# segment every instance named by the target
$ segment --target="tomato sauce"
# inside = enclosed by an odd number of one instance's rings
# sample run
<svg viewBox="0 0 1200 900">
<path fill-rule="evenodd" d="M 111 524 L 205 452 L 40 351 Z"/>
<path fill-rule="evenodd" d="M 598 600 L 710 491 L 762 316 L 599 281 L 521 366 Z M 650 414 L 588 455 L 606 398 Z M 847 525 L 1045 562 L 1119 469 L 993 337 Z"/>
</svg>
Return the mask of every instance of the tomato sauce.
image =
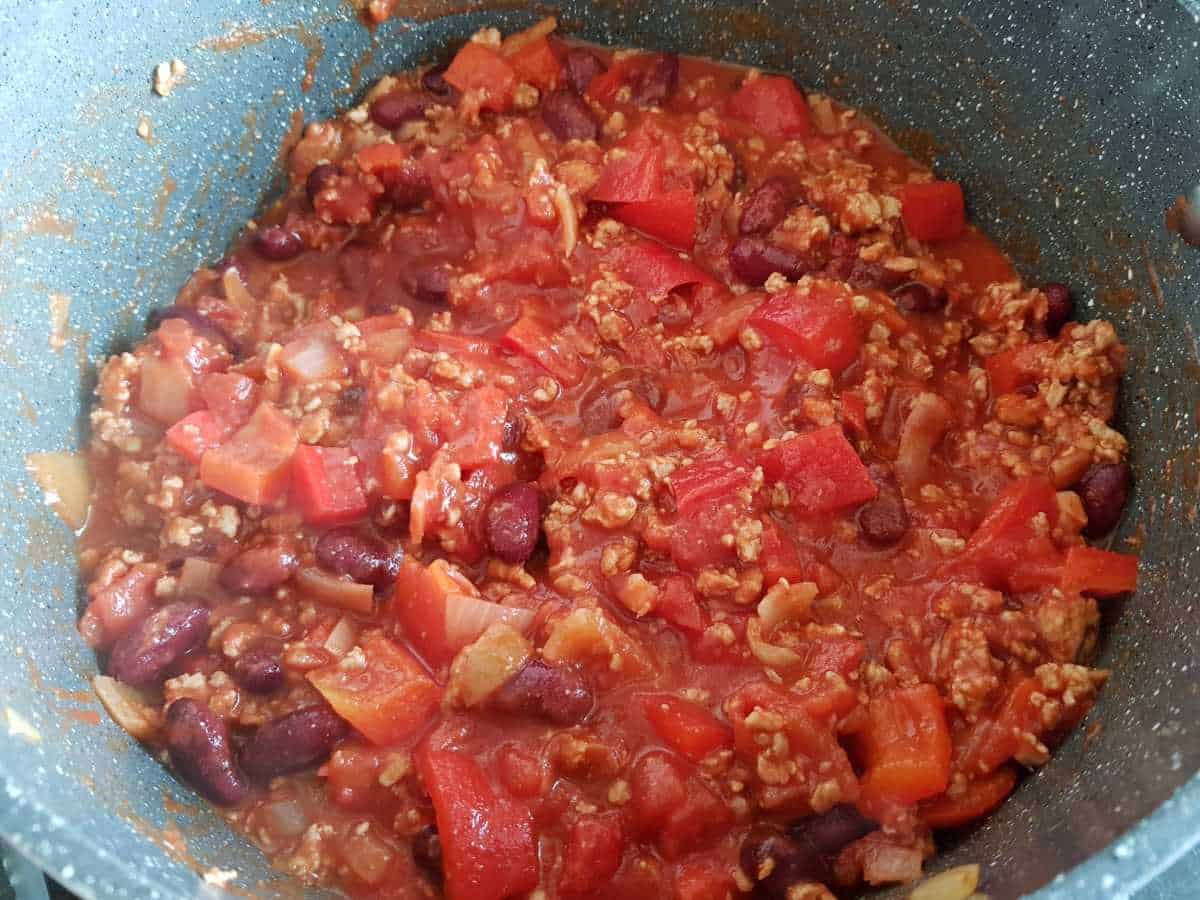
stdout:
<svg viewBox="0 0 1200 900">
<path fill-rule="evenodd" d="M 105 365 L 93 417 L 94 512 L 80 551 L 90 598 L 79 629 L 102 656 L 96 689 L 119 724 L 169 757 L 176 771 L 287 872 L 368 898 L 618 898 L 818 897 L 919 878 L 936 830 L 966 825 L 991 811 L 1087 712 L 1108 673 L 1088 667 L 1102 600 L 1135 588 L 1136 559 L 1085 545 L 1115 525 L 1128 490 L 1127 443 L 1109 423 L 1126 353 L 1108 322 L 1075 323 L 1065 285 L 1026 285 L 994 244 L 966 220 L 962 190 L 908 158 L 864 117 L 785 78 L 674 55 L 602 50 L 559 40 L 550 20 L 505 39 L 485 28 L 444 67 L 386 78 L 346 115 L 309 126 L 288 159 L 289 189 L 214 266 L 196 272 L 141 345 Z"/>
</svg>

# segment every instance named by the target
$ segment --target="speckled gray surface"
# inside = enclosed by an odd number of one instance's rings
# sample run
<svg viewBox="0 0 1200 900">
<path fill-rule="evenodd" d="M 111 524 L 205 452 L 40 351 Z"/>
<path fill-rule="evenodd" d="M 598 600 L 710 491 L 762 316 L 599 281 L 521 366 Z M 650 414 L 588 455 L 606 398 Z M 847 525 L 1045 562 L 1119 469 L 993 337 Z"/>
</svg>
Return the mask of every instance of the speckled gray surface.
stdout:
<svg viewBox="0 0 1200 900">
<path fill-rule="evenodd" d="M 1091 720 L 1103 726 L 1090 739 L 1078 734 L 987 823 L 948 848 L 945 862 L 984 861 L 988 893 L 1001 899 L 1039 888 L 1042 900 L 1125 896 L 1157 875 L 1200 838 L 1200 784 L 1195 780 L 1131 832 L 1200 768 L 1200 688 L 1194 670 L 1200 622 L 1195 511 L 1200 480 L 1197 440 L 1200 255 L 1165 234 L 1162 214 L 1177 194 L 1200 179 L 1200 28 L 1193 13 L 1168 0 L 1050 4 L 1013 0 L 759 3 L 607 2 L 561 4 L 561 20 L 592 40 L 673 48 L 793 71 L 801 81 L 871 110 L 909 146 L 935 157 L 938 170 L 965 183 L 974 217 L 1003 241 L 1030 277 L 1068 280 L 1085 299 L 1084 313 L 1113 317 L 1133 352 L 1121 413 L 1139 477 L 1135 507 L 1122 530 L 1144 541 L 1144 589 L 1128 603 L 1110 605 L 1102 661 L 1117 671 Z M 463 37 L 485 21 L 512 27 L 536 18 L 536 12 L 424 1 L 423 14 L 467 7 L 476 11 L 433 22 L 402 17 L 370 35 L 345 4 L 210 0 L 202 5 L 71 2 L 39 4 L 0 1 L 0 264 L 0 584 L 0 832 L 86 897 L 186 897 L 217 894 L 195 876 L 208 866 L 237 870 L 236 890 L 270 896 L 283 889 L 277 876 L 107 719 L 88 723 L 98 707 L 84 692 L 94 662 L 74 635 L 77 591 L 69 534 L 43 506 L 23 467 L 26 452 L 77 445 L 97 359 L 134 341 L 149 308 L 167 303 L 196 264 L 216 257 L 271 187 L 277 148 L 297 107 L 310 119 L 333 112 L 376 76 L 433 57 L 447 37 Z M 190 67 L 184 83 L 166 99 L 149 92 L 153 65 L 174 56 Z M 71 298 L 65 348 L 50 347 L 50 295 Z M 300 90 L 306 64 L 315 67 L 312 91 Z M 137 137 L 139 116 L 151 124 L 152 141 Z M 163 849 L 187 847 L 183 863 Z"/>
</svg>

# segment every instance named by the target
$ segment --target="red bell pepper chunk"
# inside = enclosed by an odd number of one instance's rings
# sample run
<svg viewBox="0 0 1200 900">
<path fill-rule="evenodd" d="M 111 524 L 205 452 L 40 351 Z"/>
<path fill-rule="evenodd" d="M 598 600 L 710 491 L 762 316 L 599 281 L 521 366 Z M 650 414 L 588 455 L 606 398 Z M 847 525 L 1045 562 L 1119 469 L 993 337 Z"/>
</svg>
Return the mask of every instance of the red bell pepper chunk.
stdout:
<svg viewBox="0 0 1200 900">
<path fill-rule="evenodd" d="M 432 750 L 426 745 L 417 751 L 417 770 L 432 800 L 441 844 L 447 900 L 503 900 L 533 890 L 539 883 L 539 863 L 532 817 L 525 805 L 499 796 L 482 766 L 465 753 L 448 750 Z"/>
<path fill-rule="evenodd" d="M 1047 562 L 1051 564 L 1047 571 L 1051 572 L 1059 554 L 1047 532 L 1057 512 L 1056 489 L 1047 478 L 1031 477 L 1012 482 L 998 497 L 970 538 L 962 555 L 951 568 L 974 570 L 989 584 L 1004 587 L 1009 584 L 1014 573 L 1037 562 Z M 1033 520 L 1040 514 L 1044 514 L 1047 530 L 1039 529 Z M 1039 570 L 1047 567 L 1039 565 Z"/>
<path fill-rule="evenodd" d="M 497 51 L 471 40 L 459 50 L 444 75 L 445 80 L 454 87 L 463 92 L 473 90 L 479 93 L 481 108 L 501 112 L 506 111 L 511 105 L 518 78 L 512 66 Z"/>
<path fill-rule="evenodd" d="M 683 188 L 662 193 L 645 200 L 624 203 L 613 211 L 614 218 L 673 247 L 690 250 L 695 244 L 697 207 L 696 196 L 691 188 Z"/>
<path fill-rule="evenodd" d="M 732 747 L 733 739 L 732 731 L 701 706 L 685 699 L 669 694 L 651 694 L 641 697 L 643 710 L 657 734 L 673 749 L 692 761 L 697 763 L 719 749 Z"/>
<path fill-rule="evenodd" d="M 946 794 L 927 802 L 922 809 L 922 818 L 930 828 L 951 828 L 960 827 L 976 820 L 991 812 L 1011 793 L 1017 782 L 1017 773 L 1013 766 L 1005 766 L 988 775 L 970 781 L 963 792 L 954 796 Z"/>
<path fill-rule="evenodd" d="M 781 76 L 763 76 L 743 85 L 727 102 L 727 112 L 733 117 L 748 123 L 756 130 L 768 136 L 783 138 L 803 137 L 812 133 L 811 117 L 805 97 L 791 79 Z"/>
<path fill-rule="evenodd" d="M 1040 734 L 1043 729 L 1040 707 L 1033 704 L 1033 697 L 1044 690 L 1035 678 L 1029 677 L 1020 680 L 1013 686 L 995 718 L 981 720 L 960 740 L 959 768 L 973 777 L 993 772 L 1017 752 L 1021 735 L 1027 733 Z"/>
<path fill-rule="evenodd" d="M 345 524 L 365 517 L 369 509 L 355 457 L 349 449 L 341 447 L 325 447 L 302 445 L 297 449 L 293 458 L 291 496 L 300 509 L 307 523 L 319 525 Z"/>
<path fill-rule="evenodd" d="M 950 779 L 952 746 L 941 697 L 934 685 L 922 684 L 915 687 L 893 689 L 874 698 L 869 704 L 866 725 L 858 735 L 867 769 L 861 781 L 862 789 L 860 803 L 869 811 L 889 802 L 909 805 L 944 792 Z"/>
<path fill-rule="evenodd" d="M 664 181 L 666 152 L 662 146 L 640 132 L 636 132 L 620 144 L 620 153 L 614 154 L 601 173 L 598 181 L 589 194 L 589 199 L 602 202 L 625 203 L 651 200 L 664 193 Z"/>
<path fill-rule="evenodd" d="M 906 230 L 911 237 L 923 241 L 939 241 L 952 239 L 962 233 L 965 227 L 965 207 L 962 189 L 958 182 L 944 181 L 934 181 L 929 183 L 909 184 L 900 190 L 901 212 Z"/>
<path fill-rule="evenodd" d="M 787 488 L 791 506 L 797 511 L 810 514 L 825 513 L 866 502 L 878 495 L 878 489 L 858 455 L 839 426 L 833 425 L 787 439 L 769 450 L 761 451 L 756 458 L 768 482 L 783 482 Z"/>
<path fill-rule="evenodd" d="M 1138 557 L 1085 546 L 1072 546 L 1067 551 L 1062 573 L 1061 587 L 1066 592 L 1075 592 L 1091 594 L 1100 597 L 1111 597 L 1132 592 L 1137 588 Z"/>
<path fill-rule="evenodd" d="M 747 321 L 780 348 L 803 358 L 815 368 L 829 369 L 836 375 L 858 359 L 862 344 L 861 326 L 850 304 L 849 292 L 843 287 L 826 282 L 815 282 L 806 289 L 796 288 L 771 296 L 751 314 Z"/>
<path fill-rule="evenodd" d="M 868 433 L 866 414 L 866 400 L 860 392 L 852 390 L 843 393 L 841 399 L 842 423 L 860 437 L 866 437 Z"/>
<path fill-rule="evenodd" d="M 552 90 L 558 85 L 562 70 L 562 64 L 547 38 L 543 37 L 526 43 L 506 58 L 522 81 L 532 83 L 542 91 Z"/>
<path fill-rule="evenodd" d="M 290 464 L 298 443 L 296 430 L 291 421 L 272 405 L 263 402 L 255 412 L 248 423 L 240 429 L 225 443 L 204 453 L 200 465 L 201 480 L 208 486 L 248 503 L 261 505 L 273 502 L 286 490 L 290 479 Z"/>
<path fill-rule="evenodd" d="M 743 462 L 723 451 L 719 451 L 671 473 L 667 479 L 678 509 L 682 515 L 706 500 L 728 496 L 750 482 L 751 473 Z"/>
<path fill-rule="evenodd" d="M 620 248 L 614 255 L 613 264 L 622 279 L 649 296 L 661 296 L 678 287 L 694 284 L 712 282 L 712 277 L 692 263 L 680 258 L 678 254 L 654 241 L 641 241 Z"/>
<path fill-rule="evenodd" d="M 563 864 L 558 886 L 559 894 L 570 897 L 592 896 L 594 891 L 608 883 L 619 867 L 623 857 L 625 846 L 619 814 L 612 812 L 597 816 L 588 816 L 578 819 L 571 827 L 568 833 L 562 858 Z"/>
<path fill-rule="evenodd" d="M 185 459 L 194 464 L 199 464 L 205 452 L 219 446 L 227 434 L 227 428 L 215 418 L 213 413 L 207 410 L 202 410 L 191 414 L 182 419 L 166 431 L 165 436 L 166 442 Z"/>
<path fill-rule="evenodd" d="M 423 729 L 439 705 L 442 692 L 412 655 L 383 636 L 377 634 L 361 639 L 360 646 L 367 662 L 364 668 L 346 668 L 335 663 L 311 671 L 306 677 L 337 713 L 372 742 L 381 745 L 391 745 L 411 737 Z"/>
<path fill-rule="evenodd" d="M 526 307 L 521 316 L 506 332 L 501 341 L 502 345 L 537 362 L 548 372 L 569 388 L 577 385 L 586 373 L 587 367 L 576 351 L 561 339 L 557 339 L 551 326 L 535 311 Z"/>
</svg>

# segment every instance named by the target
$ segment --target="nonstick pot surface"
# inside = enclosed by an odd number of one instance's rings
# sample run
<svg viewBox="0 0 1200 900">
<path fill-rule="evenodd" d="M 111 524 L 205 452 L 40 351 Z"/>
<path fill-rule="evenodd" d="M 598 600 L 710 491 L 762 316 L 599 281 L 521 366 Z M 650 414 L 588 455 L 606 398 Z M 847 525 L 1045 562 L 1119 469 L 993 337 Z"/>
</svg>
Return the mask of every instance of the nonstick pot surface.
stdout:
<svg viewBox="0 0 1200 900">
<path fill-rule="evenodd" d="M 966 186 L 973 219 L 1000 240 L 1030 279 L 1068 281 L 1083 300 L 1083 314 L 1112 318 L 1132 351 L 1119 422 L 1130 438 L 1138 486 L 1116 542 L 1130 541 L 1143 553 L 1142 589 L 1130 600 L 1108 604 L 1100 663 L 1116 671 L 1085 726 L 982 827 L 949 841 L 938 866 L 981 861 L 988 894 L 1001 899 L 1035 890 L 1087 859 L 1038 897 L 1117 897 L 1145 882 L 1200 839 L 1200 699 L 1195 642 L 1200 633 L 1198 375 L 1200 252 L 1165 231 L 1164 212 L 1200 175 L 1200 66 L 1196 65 L 1197 18 L 1177 2 L 1017 2 L 747 2 L 566 2 L 556 9 L 567 32 L 598 42 L 666 48 L 782 70 L 874 115 L 913 153 Z M 41 5 L 0 1 L 0 371 L 0 577 L 7 590 L 0 616 L 0 832 L 84 896 L 185 897 L 220 893 L 196 876 L 209 869 L 236 870 L 230 889 L 261 896 L 294 890 L 105 716 L 87 688 L 96 661 L 75 634 L 78 593 L 70 534 L 47 507 L 26 472 L 26 453 L 80 445 L 98 360 L 135 342 L 151 307 L 166 305 L 195 266 L 216 257 L 275 184 L 279 145 L 303 123 L 347 105 L 377 76 L 432 59 L 485 23 L 517 29 L 551 10 L 510 4 L 402 3 L 399 18 L 370 33 L 347 3 L 234 2 L 150 6 L 82 1 Z M 153 66 L 176 56 L 189 66 L 182 84 L 165 99 L 150 92 Z"/>
</svg>

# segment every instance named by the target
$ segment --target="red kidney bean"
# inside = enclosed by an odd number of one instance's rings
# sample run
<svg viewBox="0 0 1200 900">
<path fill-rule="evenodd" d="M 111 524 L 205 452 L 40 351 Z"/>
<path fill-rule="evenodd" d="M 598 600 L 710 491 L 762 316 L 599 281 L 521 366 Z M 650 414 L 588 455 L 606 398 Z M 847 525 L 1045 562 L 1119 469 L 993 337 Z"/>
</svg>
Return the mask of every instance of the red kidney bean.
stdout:
<svg viewBox="0 0 1200 900">
<path fill-rule="evenodd" d="M 878 827 L 876 823 L 866 818 L 852 805 L 842 804 L 833 807 L 824 813 L 805 817 L 791 822 L 788 829 L 791 837 L 802 847 L 823 858 L 827 864 L 847 845 L 873 831 Z"/>
<path fill-rule="evenodd" d="M 566 80 L 573 90 L 578 94 L 583 95 L 594 78 L 605 71 L 605 65 L 599 56 L 586 48 L 572 47 L 566 54 L 565 62 Z"/>
<path fill-rule="evenodd" d="M 849 272 L 844 279 L 855 288 L 864 289 L 878 289 L 886 291 L 890 291 L 904 283 L 905 275 L 890 269 L 878 263 L 870 262 L 855 258 L 851 265 Z"/>
<path fill-rule="evenodd" d="M 228 727 L 225 722 L 205 705 L 191 698 L 183 698 L 174 701 L 166 710 L 165 719 L 164 742 L 173 767 L 188 784 L 209 801 L 218 806 L 236 806 L 248 795 L 249 788 L 233 757 Z"/>
<path fill-rule="evenodd" d="M 1048 335 L 1056 336 L 1064 325 L 1074 317 L 1074 302 L 1069 287 L 1061 283 L 1052 282 L 1042 286 L 1041 290 L 1047 300 L 1047 311 L 1044 324 Z"/>
<path fill-rule="evenodd" d="M 420 163 L 414 159 L 406 159 L 402 164 L 389 174 L 386 186 L 385 196 L 395 209 L 408 210 L 420 205 L 430 198 L 432 189 L 427 173 L 422 169 Z"/>
<path fill-rule="evenodd" d="M 676 54 L 657 54 L 652 65 L 637 78 L 633 87 L 633 101 L 640 106 L 651 106 L 658 105 L 675 91 L 679 75 L 679 60 Z"/>
<path fill-rule="evenodd" d="M 207 608 L 184 602 L 173 602 L 162 607 L 140 622 L 115 645 L 108 661 L 108 673 L 119 681 L 135 686 L 149 685 L 161 678 L 168 668 L 205 639 L 208 633 L 209 612 Z"/>
<path fill-rule="evenodd" d="M 545 97 L 541 106 L 541 116 L 547 127 L 559 141 L 566 141 L 573 139 L 594 140 L 598 134 L 598 127 L 590 109 L 584 100 L 574 92 L 565 89 L 552 92 Z"/>
<path fill-rule="evenodd" d="M 502 450 L 509 452 L 514 452 L 519 449 L 525 432 L 525 419 L 520 410 L 510 405 L 507 410 L 502 432 Z"/>
<path fill-rule="evenodd" d="M 444 264 L 438 263 L 430 264 L 418 264 L 405 271 L 401 278 L 402 287 L 416 299 L 433 305 L 443 305 L 448 301 L 451 275 L 449 270 Z"/>
<path fill-rule="evenodd" d="M 254 247 L 258 254 L 271 261 L 283 261 L 291 259 L 298 255 L 304 248 L 303 240 L 296 232 L 282 226 L 271 226 L 257 232 L 254 239 Z"/>
<path fill-rule="evenodd" d="M 439 833 L 435 825 L 430 824 L 419 830 L 412 838 L 412 852 L 415 863 L 433 880 L 438 883 L 443 879 L 442 850 Z"/>
<path fill-rule="evenodd" d="M 163 309 L 153 311 L 148 318 L 148 328 L 153 331 L 166 319 L 179 319 L 187 322 L 200 335 L 217 344 L 223 344 L 235 357 L 239 353 L 239 344 L 225 329 L 195 309 L 177 305 L 173 305 Z"/>
<path fill-rule="evenodd" d="M 234 594 L 264 594 L 286 582 L 299 566 L 299 559 L 292 545 L 281 540 L 275 540 L 265 544 L 245 550 L 226 563 L 219 577 L 221 585 Z"/>
<path fill-rule="evenodd" d="M 762 285 L 776 271 L 792 281 L 817 267 L 812 266 L 810 261 L 794 251 L 778 246 L 759 236 L 743 236 L 737 240 L 730 251 L 730 265 L 734 275 L 746 284 L 757 287 Z"/>
<path fill-rule="evenodd" d="M 773 177 L 764 181 L 752 192 L 744 203 L 738 229 L 742 235 L 759 234 L 769 232 L 785 218 L 795 196 L 795 192 L 785 178 Z"/>
<path fill-rule="evenodd" d="M 1125 462 L 1094 465 L 1086 472 L 1077 487 L 1088 521 L 1083 533 L 1094 538 L 1103 536 L 1116 527 L 1120 519 L 1129 494 L 1131 478 L 1129 466 Z"/>
<path fill-rule="evenodd" d="M 256 644 L 243 650 L 236 659 L 233 668 L 233 677 L 238 684 L 253 693 L 266 695 L 273 693 L 283 686 L 286 679 L 281 660 L 281 650 L 277 642 L 271 641 Z"/>
<path fill-rule="evenodd" d="M 335 410 L 338 415 L 345 416 L 357 415 L 361 410 L 363 402 L 366 396 L 366 388 L 360 385 L 353 385 L 341 391 L 338 397 Z"/>
<path fill-rule="evenodd" d="M 893 486 L 887 489 L 881 488 L 877 497 L 863 505 L 859 510 L 857 518 L 859 529 L 864 538 L 871 543 L 882 546 L 893 545 L 903 538 L 909 527 L 910 521 L 905 508 L 903 498 L 898 490 Z"/>
<path fill-rule="evenodd" d="M 425 111 L 436 104 L 434 98 L 426 94 L 404 91 L 394 91 L 378 97 L 370 104 L 369 113 L 373 122 L 384 129 L 393 130 L 407 122 L 423 118 Z"/>
<path fill-rule="evenodd" d="M 338 575 L 348 575 L 353 581 L 363 584 L 371 584 L 381 589 L 394 581 L 403 557 L 398 549 L 395 553 L 383 540 L 367 535 L 352 527 L 348 526 L 333 529 L 321 536 L 315 547 L 315 555 L 320 566 Z"/>
<path fill-rule="evenodd" d="M 552 666 L 539 659 L 530 659 L 493 696 L 491 702 L 496 709 L 508 713 L 544 718 L 555 724 L 566 725 L 582 722 L 590 713 L 594 705 L 594 695 L 580 674 L 569 668 Z"/>
<path fill-rule="evenodd" d="M 946 291 L 941 288 L 935 288 L 918 281 L 909 281 L 892 290 L 891 295 L 898 308 L 909 312 L 928 313 L 936 312 L 944 307 L 948 299 Z"/>
<path fill-rule="evenodd" d="M 752 896 L 766 900 L 789 900 L 790 889 L 798 884 L 820 881 L 825 868 L 817 856 L 808 852 L 776 826 L 765 824 L 754 825 L 743 840 L 740 850 L 740 864 L 742 869 L 755 884 Z"/>
<path fill-rule="evenodd" d="M 421 85 L 423 89 L 444 105 L 452 105 L 457 102 L 459 93 L 444 77 L 449 66 L 443 64 L 434 67 L 425 72 L 421 78 Z"/>
<path fill-rule="evenodd" d="M 326 163 L 315 166 L 306 179 L 306 194 L 311 205 L 315 206 L 316 198 L 320 193 L 332 186 L 340 173 L 340 169 L 335 165 Z"/>
<path fill-rule="evenodd" d="M 514 482 L 502 488 L 493 495 L 485 514 L 485 533 L 488 545 L 493 554 L 505 562 L 513 564 L 522 563 L 532 555 L 536 547 L 540 531 L 540 494 L 535 486 L 527 482 Z"/>
<path fill-rule="evenodd" d="M 336 744 L 349 730 L 345 722 L 330 709 L 320 706 L 311 706 L 286 714 L 261 726 L 242 747 L 239 757 L 240 766 L 251 778 L 261 781 L 310 768 L 326 760 Z"/>
<path fill-rule="evenodd" d="M 1015 388 L 1014 393 L 1027 398 L 1032 398 L 1037 396 L 1039 392 L 1038 385 L 1033 383 L 1019 385 Z"/>
</svg>

